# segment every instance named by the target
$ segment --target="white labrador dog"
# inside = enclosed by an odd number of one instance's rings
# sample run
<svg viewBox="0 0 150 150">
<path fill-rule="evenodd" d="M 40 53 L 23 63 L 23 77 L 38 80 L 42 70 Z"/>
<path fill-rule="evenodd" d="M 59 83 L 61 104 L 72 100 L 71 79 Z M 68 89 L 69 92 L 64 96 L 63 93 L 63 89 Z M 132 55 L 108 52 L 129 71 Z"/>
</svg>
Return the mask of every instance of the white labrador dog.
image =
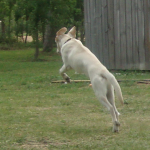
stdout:
<svg viewBox="0 0 150 150">
<path fill-rule="evenodd" d="M 101 63 L 93 53 L 79 41 L 80 40 L 75 39 L 76 35 L 76 29 L 74 26 L 66 35 L 65 33 L 67 30 L 67 28 L 63 27 L 56 34 L 55 43 L 56 41 L 57 47 L 57 52 L 60 52 L 61 54 L 64 65 L 62 67 L 59 71 L 62 77 L 68 82 L 70 82 L 70 78 L 69 77 L 65 72 L 70 69 L 74 69 L 75 71 L 79 73 L 83 73 L 90 78 L 94 92 L 97 97 L 102 104 L 109 110 L 112 117 L 113 125 L 113 131 L 118 133 L 120 124 L 119 121 L 119 113 L 116 108 L 114 100 L 114 89 L 117 97 L 123 105 L 123 99 L 121 89 L 117 81 L 113 75 L 107 70 L 105 66 L 101 64 Z"/>
</svg>

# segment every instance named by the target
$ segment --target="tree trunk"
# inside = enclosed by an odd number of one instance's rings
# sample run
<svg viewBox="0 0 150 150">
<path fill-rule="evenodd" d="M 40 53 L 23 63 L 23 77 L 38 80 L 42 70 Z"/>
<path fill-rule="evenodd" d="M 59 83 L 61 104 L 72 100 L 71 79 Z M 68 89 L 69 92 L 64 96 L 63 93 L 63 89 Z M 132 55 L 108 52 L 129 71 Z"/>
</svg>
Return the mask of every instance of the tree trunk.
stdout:
<svg viewBox="0 0 150 150">
<path fill-rule="evenodd" d="M 28 32 L 26 32 L 25 41 L 26 44 L 27 42 Z"/>
<path fill-rule="evenodd" d="M 11 41 L 11 11 L 10 9 L 9 15 L 8 28 L 8 33 L 9 45 Z"/>
<path fill-rule="evenodd" d="M 52 33 L 50 23 L 48 20 L 45 28 L 44 40 L 43 47 L 43 52 L 50 52 L 52 50 L 53 46 Z M 48 13 L 48 18 L 50 18 L 51 14 L 50 10 Z"/>
<path fill-rule="evenodd" d="M 3 18 L 1 21 L 1 25 L 2 37 L 3 42 L 5 39 L 5 24 Z"/>
<path fill-rule="evenodd" d="M 34 57 L 35 55 L 35 60 L 37 60 L 39 55 L 39 43 L 38 34 L 38 30 L 37 28 L 35 32 L 37 33 L 35 33 L 36 37 L 35 45 L 36 43 L 35 47 L 36 49 L 35 48 L 35 53 Z"/>
<path fill-rule="evenodd" d="M 25 43 L 27 43 L 28 31 L 28 15 L 27 15 L 26 16 L 26 25 L 25 29 L 26 27 L 26 32 Z M 26 9 L 26 15 L 27 13 L 27 11 Z"/>
<path fill-rule="evenodd" d="M 51 37 L 50 23 L 49 22 L 46 26 L 46 28 L 44 38 L 43 51 L 46 52 L 47 50 L 47 52 L 51 51 L 52 46 Z"/>
</svg>

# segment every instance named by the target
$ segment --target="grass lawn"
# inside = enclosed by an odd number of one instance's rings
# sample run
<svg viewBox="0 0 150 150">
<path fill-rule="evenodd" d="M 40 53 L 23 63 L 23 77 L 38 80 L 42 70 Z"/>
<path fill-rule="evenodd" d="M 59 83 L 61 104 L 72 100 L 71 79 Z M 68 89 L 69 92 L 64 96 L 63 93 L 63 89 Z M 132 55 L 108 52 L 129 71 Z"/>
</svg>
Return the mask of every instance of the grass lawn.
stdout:
<svg viewBox="0 0 150 150">
<path fill-rule="evenodd" d="M 58 83 L 52 84 L 51 81 L 56 80 L 60 80 L 62 79 L 58 72 L 59 69 L 62 65 L 61 58 L 54 53 L 49 54 L 41 53 L 40 56 L 40 61 L 36 62 L 31 61 L 34 52 L 33 48 L 28 50 L 24 50 L 0 51 L 0 150 L 79 150 L 150 150 L 150 84 L 138 84 L 131 80 L 140 79 L 150 79 L 150 72 L 137 72 L 125 71 L 113 72 L 117 79 L 122 80 L 129 80 L 119 83 L 122 89 L 124 100 L 129 104 L 122 106 L 117 99 L 116 101 L 116 105 L 120 113 L 121 113 L 120 120 L 121 125 L 119 133 L 112 133 L 112 124 L 111 117 L 107 110 L 99 103 L 95 96 L 91 87 L 89 87 L 89 83 L 78 83 L 64 84 Z M 76 75 L 73 70 L 67 73 L 73 79 L 88 79 L 83 75 Z"/>
</svg>

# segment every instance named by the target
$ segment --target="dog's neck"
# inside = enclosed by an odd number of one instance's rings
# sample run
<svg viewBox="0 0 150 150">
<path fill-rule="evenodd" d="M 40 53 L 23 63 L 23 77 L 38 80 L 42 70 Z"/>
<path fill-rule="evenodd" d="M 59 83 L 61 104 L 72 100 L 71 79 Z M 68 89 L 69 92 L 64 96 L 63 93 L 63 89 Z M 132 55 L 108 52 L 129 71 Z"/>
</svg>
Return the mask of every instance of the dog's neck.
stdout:
<svg viewBox="0 0 150 150">
<path fill-rule="evenodd" d="M 62 37 L 58 43 L 59 47 L 59 49 L 60 49 L 68 42 L 72 39 L 72 37 L 66 36 L 66 33 L 65 36 Z M 59 51 L 60 51 L 60 50 L 59 50 Z"/>
<path fill-rule="evenodd" d="M 73 38 L 68 38 L 70 39 L 68 39 L 63 43 L 65 44 Z"/>
</svg>

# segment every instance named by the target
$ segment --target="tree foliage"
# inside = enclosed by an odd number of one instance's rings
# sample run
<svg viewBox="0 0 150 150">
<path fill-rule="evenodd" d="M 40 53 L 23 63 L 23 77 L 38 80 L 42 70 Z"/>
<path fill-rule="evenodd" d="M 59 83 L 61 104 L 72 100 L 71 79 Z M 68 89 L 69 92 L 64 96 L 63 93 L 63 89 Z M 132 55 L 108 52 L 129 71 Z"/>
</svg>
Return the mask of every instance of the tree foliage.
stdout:
<svg viewBox="0 0 150 150">
<path fill-rule="evenodd" d="M 76 24 L 77 28 L 78 29 L 82 29 L 83 25 L 83 0 L 30 0 L 1 0 L 0 3 L 0 22 L 1 20 L 0 29 L 0 43 L 4 42 L 10 45 L 13 40 L 13 43 L 15 38 L 17 42 L 18 41 L 18 37 L 22 37 L 24 36 L 26 37 L 24 41 L 26 43 L 27 36 L 30 35 L 33 37 L 35 44 L 35 58 L 38 58 L 39 48 L 39 36 L 43 39 L 40 41 L 44 42 L 44 37 L 46 34 L 46 27 L 49 26 L 50 32 L 49 39 L 52 44 L 51 43 L 51 48 L 48 50 L 51 50 L 54 41 L 54 37 L 57 30 L 62 27 L 65 26 L 69 28 Z"/>
</svg>

